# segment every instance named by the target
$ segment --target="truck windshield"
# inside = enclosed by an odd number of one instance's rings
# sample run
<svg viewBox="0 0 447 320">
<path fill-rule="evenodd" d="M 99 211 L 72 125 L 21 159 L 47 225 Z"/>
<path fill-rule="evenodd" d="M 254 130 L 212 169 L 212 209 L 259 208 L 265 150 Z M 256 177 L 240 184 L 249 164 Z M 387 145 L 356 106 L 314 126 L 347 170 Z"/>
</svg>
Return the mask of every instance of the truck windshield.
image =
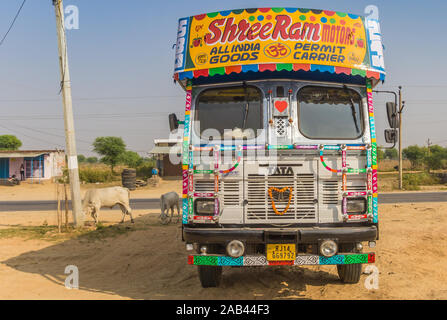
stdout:
<svg viewBox="0 0 447 320">
<path fill-rule="evenodd" d="M 299 91 L 297 97 L 299 108 L 299 128 L 301 133 L 305 136 L 312 139 L 355 139 L 360 137 L 363 132 L 363 127 L 361 101 L 361 97 L 355 90 L 344 88 L 306 86 Z"/>
<path fill-rule="evenodd" d="M 196 123 L 196 130 L 202 138 L 207 138 L 211 135 L 216 138 L 217 133 L 223 139 L 248 139 L 255 138 L 262 127 L 262 95 L 260 90 L 252 86 L 234 86 L 236 87 L 217 88 L 204 90 L 198 97 L 196 101 L 195 117 Z M 198 120 L 200 123 L 200 130 L 198 127 Z M 207 131 L 204 135 L 205 129 Z"/>
</svg>

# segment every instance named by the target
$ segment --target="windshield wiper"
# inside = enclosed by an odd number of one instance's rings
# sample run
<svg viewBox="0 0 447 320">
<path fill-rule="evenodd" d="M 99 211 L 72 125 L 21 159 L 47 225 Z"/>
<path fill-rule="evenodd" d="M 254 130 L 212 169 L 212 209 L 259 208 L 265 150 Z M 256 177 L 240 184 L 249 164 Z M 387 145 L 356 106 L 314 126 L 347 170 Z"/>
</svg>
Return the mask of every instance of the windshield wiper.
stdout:
<svg viewBox="0 0 447 320">
<path fill-rule="evenodd" d="M 244 93 L 246 102 L 245 107 L 244 119 L 243 120 L 242 130 L 245 130 L 245 128 L 248 116 L 249 108 L 249 101 L 247 95 L 247 87 L 245 83 L 244 84 Z"/>
<path fill-rule="evenodd" d="M 356 132 L 360 133 L 360 130 L 357 121 L 356 113 L 355 109 L 355 105 L 350 93 L 349 90 L 345 84 L 343 87 L 349 95 L 349 98 L 351 106 L 352 115 L 356 129 Z"/>
</svg>

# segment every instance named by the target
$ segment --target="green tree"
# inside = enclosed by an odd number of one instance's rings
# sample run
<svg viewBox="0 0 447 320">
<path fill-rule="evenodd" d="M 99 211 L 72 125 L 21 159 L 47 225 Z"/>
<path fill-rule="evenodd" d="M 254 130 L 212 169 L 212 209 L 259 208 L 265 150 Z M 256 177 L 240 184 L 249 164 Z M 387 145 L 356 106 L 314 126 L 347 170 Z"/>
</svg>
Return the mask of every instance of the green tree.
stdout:
<svg viewBox="0 0 447 320">
<path fill-rule="evenodd" d="M 384 159 L 384 152 L 382 148 L 382 147 L 379 146 L 377 149 L 377 160 L 379 161 Z"/>
<path fill-rule="evenodd" d="M 100 161 L 106 164 L 110 165 L 112 173 L 114 167 L 119 163 L 119 159 L 121 155 L 125 152 L 126 146 L 124 142 L 121 137 L 107 136 L 109 137 L 97 137 L 93 143 L 94 151 L 101 155 L 102 157 Z"/>
<path fill-rule="evenodd" d="M 81 154 L 77 156 L 79 164 L 80 163 L 84 163 L 86 161 L 86 157 L 83 155 Z"/>
<path fill-rule="evenodd" d="M 441 169 L 443 164 L 443 160 L 447 158 L 447 149 L 444 148 L 438 145 L 434 145 L 427 149 L 427 153 L 424 159 L 425 164 L 428 171 Z"/>
<path fill-rule="evenodd" d="M 22 143 L 16 136 L 12 135 L 0 135 L 0 150 L 18 150 L 22 145 Z"/>
<path fill-rule="evenodd" d="M 384 154 L 384 158 L 388 159 L 392 159 L 393 160 L 398 158 L 398 153 L 397 149 L 393 148 L 391 149 L 386 149 Z"/>
<path fill-rule="evenodd" d="M 423 164 L 425 156 L 426 156 L 426 151 L 424 147 L 420 147 L 416 145 L 412 145 L 402 150 L 403 156 L 411 162 L 411 165 L 413 169 L 418 167 Z"/>
<path fill-rule="evenodd" d="M 132 168 L 136 168 L 142 164 L 143 162 L 143 158 L 137 153 L 133 151 L 126 151 L 120 155 L 119 159 L 119 163 L 121 163 L 127 165 L 127 166 Z"/>
<path fill-rule="evenodd" d="M 93 156 L 94 157 L 88 157 L 86 160 L 87 163 L 92 164 L 96 163 L 98 162 L 98 158 Z"/>
<path fill-rule="evenodd" d="M 430 154 L 425 157 L 424 161 L 426 165 L 427 171 L 429 172 L 432 170 L 437 170 L 442 168 L 442 159 L 440 155 L 438 154 Z"/>
</svg>

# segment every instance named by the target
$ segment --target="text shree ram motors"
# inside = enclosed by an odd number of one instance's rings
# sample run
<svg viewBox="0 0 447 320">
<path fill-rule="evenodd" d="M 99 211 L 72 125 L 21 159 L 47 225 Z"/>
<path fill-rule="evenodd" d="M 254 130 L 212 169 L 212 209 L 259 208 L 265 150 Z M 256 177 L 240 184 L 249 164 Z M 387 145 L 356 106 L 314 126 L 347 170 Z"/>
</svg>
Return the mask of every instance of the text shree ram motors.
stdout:
<svg viewBox="0 0 447 320">
<path fill-rule="evenodd" d="M 294 47 L 294 59 L 301 60 L 328 61 L 336 63 L 344 63 L 345 57 L 343 54 L 346 45 L 354 46 L 356 29 L 346 26 L 322 24 L 318 23 L 298 22 L 293 23 L 292 18 L 286 15 L 279 15 L 275 17 L 275 21 L 262 24 L 258 22 L 252 24 L 244 18 L 236 24 L 233 17 L 212 20 L 208 27 L 208 32 L 204 37 L 204 41 L 209 47 L 218 43 L 222 45 L 230 44 L 236 41 L 236 44 L 213 48 L 210 53 L 211 56 L 209 62 L 212 64 L 241 61 L 254 61 L 258 59 L 260 48 L 259 43 L 249 43 L 241 44 L 241 42 L 259 40 L 264 41 L 268 40 L 303 41 L 314 42 L 314 43 L 296 43 Z M 360 48 L 364 48 L 364 42 L 362 41 L 357 43 Z M 326 45 L 315 44 L 320 41 L 328 44 Z M 290 48 L 286 46 L 285 50 L 290 52 Z"/>
</svg>

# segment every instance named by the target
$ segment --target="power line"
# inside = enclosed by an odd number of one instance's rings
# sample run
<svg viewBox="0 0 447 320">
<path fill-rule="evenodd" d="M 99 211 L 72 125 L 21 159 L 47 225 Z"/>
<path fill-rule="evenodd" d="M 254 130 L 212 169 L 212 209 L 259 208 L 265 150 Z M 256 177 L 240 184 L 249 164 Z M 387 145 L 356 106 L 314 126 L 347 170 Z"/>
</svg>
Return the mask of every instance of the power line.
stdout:
<svg viewBox="0 0 447 320">
<path fill-rule="evenodd" d="M 111 97 L 113 96 L 107 97 L 91 97 L 73 98 L 74 101 L 90 101 L 113 100 L 137 100 L 152 99 L 175 98 L 184 98 L 184 95 L 155 95 L 153 96 L 123 96 Z M 0 102 L 43 102 L 58 101 L 58 98 L 31 98 L 27 99 L 0 99 Z"/>
<path fill-rule="evenodd" d="M 47 144 L 51 144 L 64 148 L 64 146 L 60 144 L 55 143 L 50 141 L 35 137 L 36 136 L 31 136 L 19 131 L 12 129 L 1 124 L 0 123 L 0 127 L 1 127 L 9 131 L 14 132 L 17 134 L 27 137 L 31 139 L 46 143 Z"/>
<path fill-rule="evenodd" d="M 172 95 L 159 95 L 157 96 L 131 96 L 109 97 L 102 97 L 80 98 L 73 98 L 73 100 L 78 102 L 83 101 L 92 101 L 115 100 L 139 100 L 152 99 L 175 98 L 184 98 L 184 96 Z M 54 98 L 30 98 L 28 99 L 0 99 L 0 102 L 46 102 L 57 101 L 60 99 Z M 436 104 L 440 104 L 447 103 L 447 99 L 442 99 L 438 100 L 432 99 L 420 99 L 422 100 L 414 99 L 416 100 L 407 99 L 405 103 L 419 103 Z M 376 99 L 375 102 L 386 102 Z"/>
<path fill-rule="evenodd" d="M 52 142 L 45 139 L 40 138 L 33 136 L 31 136 L 27 134 L 22 132 L 15 129 L 12 129 L 1 124 L 0 123 L 0 127 L 1 127 L 7 130 L 15 133 L 18 135 L 23 136 L 36 141 L 43 142 L 46 144 L 49 144 L 54 145 L 63 149 L 64 149 L 65 146 L 61 144 Z M 82 148 L 78 148 L 80 151 L 85 152 L 91 152 L 91 150 L 84 149 Z M 90 145 L 90 142 L 86 142 L 89 143 Z M 58 135 L 53 135 L 56 136 Z"/>
<path fill-rule="evenodd" d="M 447 87 L 447 84 L 428 84 L 424 85 L 416 84 L 406 84 L 408 85 L 401 84 L 402 88 L 409 87 L 414 87 L 429 88 L 434 87 L 432 88 Z M 400 85 L 387 84 L 382 87 L 397 87 Z"/>
<path fill-rule="evenodd" d="M 173 111 L 166 110 L 168 111 L 158 112 L 134 113 L 120 113 L 108 114 L 100 113 L 84 114 L 80 114 L 75 116 L 76 119 L 100 119 L 105 118 L 103 119 L 114 118 L 135 118 L 148 117 L 161 116 L 165 116 Z M 45 120 L 62 119 L 62 115 L 56 116 L 58 115 L 12 115 L 8 116 L 0 116 L 0 120 Z"/>
<path fill-rule="evenodd" d="M 40 133 L 45 134 L 47 135 L 56 137 L 65 139 L 65 137 L 64 135 L 60 135 L 44 131 L 33 128 L 28 127 L 20 125 L 15 124 L 11 123 L 15 126 L 23 128 L 31 131 Z M 77 141 L 85 143 L 90 144 L 91 142 L 77 138 L 76 139 Z"/>
<path fill-rule="evenodd" d="M 27 0 L 24 0 L 21 5 L 16 14 L 7 31 L 0 42 L 0 46 L 2 45 L 6 38 L 9 33 L 14 25 L 14 24 L 20 13 L 26 1 Z"/>
</svg>

